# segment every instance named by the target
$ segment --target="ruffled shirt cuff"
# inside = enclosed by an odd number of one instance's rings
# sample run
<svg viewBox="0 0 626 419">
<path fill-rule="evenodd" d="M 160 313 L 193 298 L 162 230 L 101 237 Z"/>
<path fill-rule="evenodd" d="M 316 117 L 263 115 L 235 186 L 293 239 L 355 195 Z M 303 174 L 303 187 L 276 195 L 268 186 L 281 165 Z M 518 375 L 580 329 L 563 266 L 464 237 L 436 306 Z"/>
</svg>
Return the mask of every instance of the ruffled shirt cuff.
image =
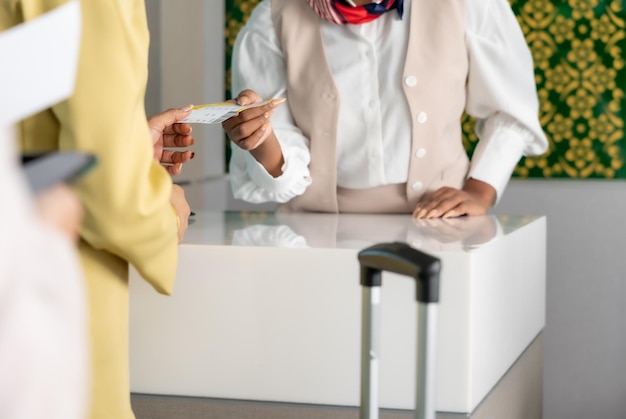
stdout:
<svg viewBox="0 0 626 419">
<path fill-rule="evenodd" d="M 469 177 L 476 179 L 489 184 L 495 189 L 497 194 L 496 204 L 501 197 L 516 165 L 524 154 L 527 148 L 534 140 L 533 134 L 512 118 L 502 115 L 478 122 L 477 127 L 478 135 L 481 139 L 473 155 Z"/>
<path fill-rule="evenodd" d="M 272 202 L 285 203 L 295 197 L 303 194 L 306 189 L 312 182 L 308 168 L 308 161 L 303 164 L 299 160 L 306 156 L 298 156 L 299 152 L 292 153 L 288 149 L 283 151 L 284 163 L 281 168 L 283 173 L 278 177 L 274 177 L 248 152 L 244 152 L 244 167 L 239 169 L 235 165 L 231 165 L 231 181 L 235 198 L 254 203 Z"/>
</svg>

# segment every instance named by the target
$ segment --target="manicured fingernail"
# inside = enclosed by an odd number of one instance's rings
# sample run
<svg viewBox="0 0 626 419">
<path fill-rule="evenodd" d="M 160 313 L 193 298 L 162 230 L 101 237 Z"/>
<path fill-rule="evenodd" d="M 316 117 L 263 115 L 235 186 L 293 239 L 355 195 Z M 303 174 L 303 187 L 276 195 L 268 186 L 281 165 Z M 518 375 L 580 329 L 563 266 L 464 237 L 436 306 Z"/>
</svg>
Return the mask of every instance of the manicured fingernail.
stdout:
<svg viewBox="0 0 626 419">
<path fill-rule="evenodd" d="M 237 104 L 243 106 L 248 104 L 248 100 L 247 96 L 241 96 L 236 99 Z"/>
<path fill-rule="evenodd" d="M 191 158 L 192 160 L 195 156 L 195 152 L 192 152 L 191 154 Z"/>
<path fill-rule="evenodd" d="M 445 214 L 444 214 L 442 218 L 448 219 L 449 218 L 453 218 L 457 217 L 457 212 L 454 210 L 450 210 L 452 211 L 449 211 Z"/>
<path fill-rule="evenodd" d="M 190 104 L 191 105 L 188 105 L 182 108 L 182 111 L 185 112 L 189 111 L 193 109 L 194 105 Z"/>
<path fill-rule="evenodd" d="M 273 99 L 271 103 L 272 107 L 276 107 L 283 103 L 288 99 L 285 98 L 280 98 L 276 99 Z"/>
<path fill-rule="evenodd" d="M 439 211 L 435 209 L 432 209 L 426 216 L 426 218 L 435 218 L 439 216 Z"/>
</svg>

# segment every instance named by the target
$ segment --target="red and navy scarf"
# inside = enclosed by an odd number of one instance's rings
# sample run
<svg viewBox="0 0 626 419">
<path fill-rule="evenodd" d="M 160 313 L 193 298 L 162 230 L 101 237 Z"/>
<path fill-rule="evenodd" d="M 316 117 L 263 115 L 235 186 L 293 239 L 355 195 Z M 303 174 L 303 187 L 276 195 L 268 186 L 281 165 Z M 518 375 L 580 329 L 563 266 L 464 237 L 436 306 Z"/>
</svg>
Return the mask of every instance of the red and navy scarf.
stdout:
<svg viewBox="0 0 626 419">
<path fill-rule="evenodd" d="M 383 14 L 391 10 L 396 9 L 401 19 L 403 14 L 403 0 L 383 0 L 378 3 L 372 3 L 355 7 L 350 5 L 344 0 L 306 0 L 317 14 L 324 19 L 340 25 L 349 24 L 360 24 L 369 22 L 379 17 Z"/>
</svg>

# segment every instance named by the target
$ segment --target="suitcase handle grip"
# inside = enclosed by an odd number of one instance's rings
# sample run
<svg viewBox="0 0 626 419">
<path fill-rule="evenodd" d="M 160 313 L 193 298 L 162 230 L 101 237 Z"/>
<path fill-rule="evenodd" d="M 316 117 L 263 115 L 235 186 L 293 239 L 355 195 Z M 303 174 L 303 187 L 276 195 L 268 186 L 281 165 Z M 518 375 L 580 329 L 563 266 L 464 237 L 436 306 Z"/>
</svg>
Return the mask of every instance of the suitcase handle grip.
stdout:
<svg viewBox="0 0 626 419">
<path fill-rule="evenodd" d="M 358 257 L 361 267 L 361 286 L 376 287 L 382 286 L 381 271 L 387 271 L 411 277 L 416 280 L 416 300 L 425 303 L 437 303 L 439 299 L 439 276 L 441 268 L 441 263 L 439 259 L 415 249 L 404 243 L 398 242 L 392 242 L 373 245 L 359 252 Z"/>
</svg>

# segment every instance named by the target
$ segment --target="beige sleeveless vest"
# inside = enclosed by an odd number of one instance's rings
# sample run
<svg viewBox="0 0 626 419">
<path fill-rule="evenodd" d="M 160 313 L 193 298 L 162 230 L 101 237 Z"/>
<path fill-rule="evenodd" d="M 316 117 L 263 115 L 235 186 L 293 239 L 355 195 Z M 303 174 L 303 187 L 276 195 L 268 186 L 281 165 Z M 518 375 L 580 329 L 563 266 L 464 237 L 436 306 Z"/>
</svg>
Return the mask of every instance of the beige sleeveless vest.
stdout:
<svg viewBox="0 0 626 419">
<path fill-rule="evenodd" d="M 464 30 L 464 0 L 411 0 L 410 19 L 410 30 L 406 60 L 401 82 L 412 117 L 412 143 L 408 179 L 405 190 L 409 208 L 413 208 L 422 196 L 444 185 L 459 188 L 463 185 L 469 169 L 469 160 L 463 147 L 461 133 L 461 120 L 466 98 L 465 90 L 468 67 Z M 287 75 L 287 103 L 297 125 L 310 141 L 311 157 L 310 169 L 312 182 L 303 195 L 289 201 L 289 207 L 294 210 L 341 212 L 337 199 L 336 158 L 336 133 L 340 99 L 325 57 L 319 18 L 305 0 L 271 0 L 273 24 L 286 61 Z M 374 205 L 381 197 L 381 187 L 370 190 L 359 190 Z"/>
</svg>

